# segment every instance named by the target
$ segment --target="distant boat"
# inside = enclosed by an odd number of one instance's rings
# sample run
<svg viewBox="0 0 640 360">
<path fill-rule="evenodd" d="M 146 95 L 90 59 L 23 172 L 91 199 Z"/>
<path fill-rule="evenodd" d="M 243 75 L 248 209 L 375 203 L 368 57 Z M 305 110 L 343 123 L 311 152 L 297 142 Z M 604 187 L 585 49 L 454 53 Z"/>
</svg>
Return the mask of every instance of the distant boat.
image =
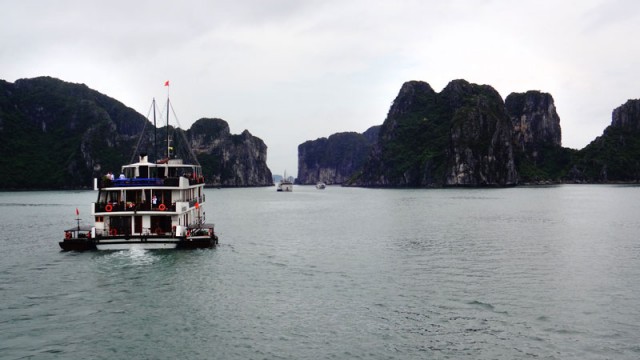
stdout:
<svg viewBox="0 0 640 360">
<path fill-rule="evenodd" d="M 286 175 L 286 170 L 283 178 L 277 186 L 277 191 L 280 192 L 292 192 L 293 188 L 293 182 L 288 179 Z"/>
<path fill-rule="evenodd" d="M 317 183 L 316 186 L 317 189 L 324 189 L 326 188 L 326 184 L 325 183 L 320 181 L 320 182 Z"/>
</svg>

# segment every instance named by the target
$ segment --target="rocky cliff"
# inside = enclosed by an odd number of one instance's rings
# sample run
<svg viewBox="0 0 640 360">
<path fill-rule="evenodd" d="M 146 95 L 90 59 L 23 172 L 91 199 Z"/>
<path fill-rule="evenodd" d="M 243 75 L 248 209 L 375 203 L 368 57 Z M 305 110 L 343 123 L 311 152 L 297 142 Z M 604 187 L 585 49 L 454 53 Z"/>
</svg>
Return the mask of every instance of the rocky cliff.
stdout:
<svg viewBox="0 0 640 360">
<path fill-rule="evenodd" d="M 611 123 L 600 136 L 582 150 L 563 148 L 560 121 L 552 95 L 538 91 L 510 94 L 503 103 L 495 90 L 489 86 L 470 84 L 463 80 L 454 80 L 438 94 L 425 82 L 411 81 L 404 84 L 392 105 L 361 170 L 347 176 L 348 168 L 341 175 L 342 179 L 350 179 L 346 184 L 358 186 L 393 187 L 469 186 L 509 186 L 517 183 L 536 184 L 567 182 L 609 183 L 614 182 L 640 182 L 640 100 L 630 100 L 613 111 Z M 327 147 L 327 138 L 301 144 L 299 148 L 299 171 L 305 177 L 305 183 L 313 183 L 322 173 L 330 178 L 336 165 L 329 162 L 319 165 L 318 157 Z"/>
<path fill-rule="evenodd" d="M 126 106 L 81 84 L 73 84 L 46 77 L 31 79 L 22 79 L 12 83 L 0 81 L 0 148 L 3 155 L 0 160 L 0 173 L 7 175 L 0 177 L 0 188 L 18 188 L 22 189 L 41 188 L 73 188 L 91 186 L 92 177 L 104 171 L 116 169 L 129 157 L 135 144 L 135 140 L 147 122 L 145 118 Z"/>
<path fill-rule="evenodd" d="M 516 165 L 521 181 L 526 183 L 535 182 L 560 181 L 565 174 L 571 160 L 572 150 L 561 148 L 561 133 L 560 118 L 557 113 L 553 98 L 550 94 L 537 91 L 528 91 L 524 93 L 511 93 L 505 100 L 505 107 L 513 125 L 514 154 L 516 158 Z"/>
<path fill-rule="evenodd" d="M 4 176 L 0 177 L 0 189 L 37 189 L 81 188 L 92 186 L 92 179 L 109 171 L 118 171 L 121 165 L 130 162 L 136 148 L 141 152 L 150 152 L 151 124 L 146 118 L 121 103 L 82 84 L 74 84 L 48 77 L 41 77 L 32 79 L 22 79 L 12 83 L 0 80 L 0 151 L 3 155 L 0 159 L 0 171 Z M 265 179 L 266 167 L 266 148 L 260 139 L 254 138 L 247 132 L 240 135 L 228 135 L 225 141 L 222 137 L 209 137 L 210 141 L 221 143 L 229 161 L 219 160 L 222 165 L 216 168 L 204 168 L 205 174 L 210 174 L 212 185 L 231 186 L 248 186 L 271 185 L 270 174 Z M 201 149 L 216 147 L 199 139 L 201 162 L 208 164 L 214 156 Z M 141 146 L 139 139 L 145 139 Z"/>
<path fill-rule="evenodd" d="M 505 100 L 505 106 L 513 125 L 514 133 L 514 142 L 518 149 L 525 151 L 535 157 L 537 156 L 536 150 L 543 145 L 561 146 L 561 134 L 560 119 L 556 111 L 553 98 L 550 94 L 537 91 L 529 91 L 525 93 L 511 93 Z"/>
<path fill-rule="evenodd" d="M 195 122 L 187 132 L 191 145 L 205 171 L 205 177 L 209 185 L 227 187 L 269 186 L 273 185 L 272 174 L 266 164 L 267 152 L 267 147 L 262 140 L 250 134 L 248 130 L 243 131 L 239 136 L 230 134 L 229 125 L 225 120 L 204 118 Z"/>
<path fill-rule="evenodd" d="M 579 151 L 570 175 L 572 179 L 589 182 L 640 182 L 640 99 L 629 100 L 624 104 L 613 110 L 611 125 L 606 128 L 603 133 L 583 149 Z"/>
<path fill-rule="evenodd" d="M 624 104 L 613 110 L 612 117 L 611 127 L 623 129 L 628 130 L 632 132 L 636 132 L 640 131 L 640 100 L 636 99 L 637 100 L 629 100 Z"/>
<path fill-rule="evenodd" d="M 378 143 L 373 147 L 363 170 L 350 184 L 359 186 L 392 187 L 469 186 L 516 186 L 518 179 L 512 149 L 512 124 L 505 110 L 503 100 L 491 86 L 471 84 L 463 80 L 456 80 L 449 83 L 441 93 L 436 93 L 426 82 L 412 81 L 405 83 L 394 101 L 380 130 Z"/>
<path fill-rule="evenodd" d="M 320 181 L 330 184 L 343 184 L 357 171 L 361 169 L 373 144 L 377 139 L 379 126 L 374 126 L 362 134 L 351 132 L 333 134 L 328 138 L 322 138 L 312 141 L 308 141 L 298 146 L 298 171 L 297 184 L 314 184 Z"/>
</svg>

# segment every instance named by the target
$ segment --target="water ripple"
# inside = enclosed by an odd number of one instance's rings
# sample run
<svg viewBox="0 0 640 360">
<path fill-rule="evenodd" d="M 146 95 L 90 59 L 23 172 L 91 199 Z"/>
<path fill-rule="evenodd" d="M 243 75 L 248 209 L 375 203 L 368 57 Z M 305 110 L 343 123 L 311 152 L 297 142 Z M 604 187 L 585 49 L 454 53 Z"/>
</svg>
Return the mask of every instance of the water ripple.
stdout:
<svg viewBox="0 0 640 360">
<path fill-rule="evenodd" d="M 184 252 L 139 250 L 92 253 L 62 253 L 57 246 L 59 232 L 75 218 L 76 199 L 84 206 L 92 201 L 95 194 L 58 192 L 30 194 L 5 193 L 1 196 L 0 237 L 0 352 L 3 358 L 47 358 L 86 359 L 138 358 L 313 359 L 414 359 L 418 358 L 481 359 L 637 359 L 640 351 L 636 341 L 640 320 L 637 304 L 640 252 L 636 234 L 640 204 L 638 188 L 564 186 L 549 188 L 496 189 L 382 190 L 331 187 L 322 193 L 302 186 L 286 198 L 269 188 L 208 190 L 207 199 L 216 199 L 207 216 L 216 220 L 222 243 L 216 249 Z"/>
</svg>

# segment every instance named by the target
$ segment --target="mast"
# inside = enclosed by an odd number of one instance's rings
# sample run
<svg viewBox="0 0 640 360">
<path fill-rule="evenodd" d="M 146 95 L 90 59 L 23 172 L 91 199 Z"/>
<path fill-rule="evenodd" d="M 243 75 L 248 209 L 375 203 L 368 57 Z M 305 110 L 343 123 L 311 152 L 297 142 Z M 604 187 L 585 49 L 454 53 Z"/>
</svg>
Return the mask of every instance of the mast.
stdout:
<svg viewBox="0 0 640 360">
<path fill-rule="evenodd" d="M 158 158 L 157 151 L 157 135 L 156 116 L 156 105 L 155 98 L 153 98 L 152 104 L 153 108 L 153 112 L 154 130 L 154 150 L 153 161 L 157 163 Z"/>
<path fill-rule="evenodd" d="M 167 158 L 169 159 L 171 158 L 171 154 L 170 149 L 171 149 L 169 131 L 169 118 L 170 106 L 169 97 L 167 97 L 167 120 L 166 125 L 167 131 L 166 135 L 167 151 Z"/>
<path fill-rule="evenodd" d="M 170 143 L 169 126 L 170 101 L 169 96 L 169 81 L 165 81 L 165 85 L 167 88 L 167 108 L 166 113 L 167 111 L 166 118 L 166 127 L 167 131 L 166 134 L 167 154 L 167 159 L 171 159 L 171 147 Z"/>
</svg>

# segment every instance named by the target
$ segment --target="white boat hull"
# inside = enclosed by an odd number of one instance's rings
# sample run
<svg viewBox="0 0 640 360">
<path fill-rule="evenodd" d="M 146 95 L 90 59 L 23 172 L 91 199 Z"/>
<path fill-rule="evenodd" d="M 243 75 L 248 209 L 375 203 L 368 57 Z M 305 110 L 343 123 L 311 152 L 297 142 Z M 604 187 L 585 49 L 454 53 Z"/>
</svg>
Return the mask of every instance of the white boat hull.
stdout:
<svg viewBox="0 0 640 360">
<path fill-rule="evenodd" d="M 124 243 L 120 242 L 116 243 L 101 242 L 96 244 L 97 250 L 108 250 L 106 251 L 123 250 L 139 249 L 148 250 L 175 249 L 177 246 L 177 242 L 144 242 L 146 243 L 138 242 Z"/>
</svg>

